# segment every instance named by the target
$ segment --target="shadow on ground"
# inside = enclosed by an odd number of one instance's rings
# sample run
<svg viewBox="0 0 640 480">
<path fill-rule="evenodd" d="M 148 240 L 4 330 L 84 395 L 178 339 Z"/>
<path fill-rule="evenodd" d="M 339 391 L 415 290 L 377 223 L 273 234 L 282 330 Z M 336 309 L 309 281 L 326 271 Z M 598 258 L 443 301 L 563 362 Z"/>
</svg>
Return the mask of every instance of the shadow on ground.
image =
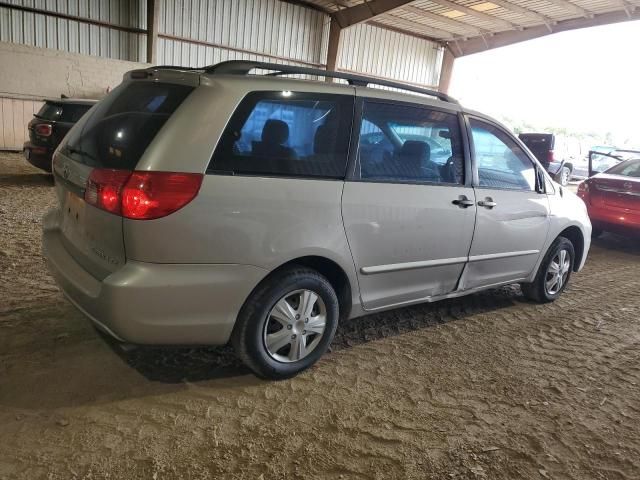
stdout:
<svg viewBox="0 0 640 480">
<path fill-rule="evenodd" d="M 340 322 L 329 351 L 335 352 L 370 342 L 462 319 L 472 315 L 494 311 L 511 306 L 517 301 L 523 301 L 518 285 L 512 285 L 461 298 L 423 304 Z M 112 348 L 120 358 L 150 381 L 166 383 L 197 382 L 249 374 L 250 372 L 235 355 L 232 347 L 171 348 L 139 347 L 125 347 L 106 339 Z"/>
<path fill-rule="evenodd" d="M 54 182 L 52 175 L 44 173 L 40 174 L 6 174 L 0 175 L 0 186 L 7 187 L 19 187 L 42 186 L 53 186 Z"/>
<path fill-rule="evenodd" d="M 598 238 L 592 240 L 592 246 L 600 247 L 604 249 L 617 251 L 634 255 L 640 255 L 640 237 L 627 237 L 619 235 L 613 233 L 605 232 Z"/>
</svg>

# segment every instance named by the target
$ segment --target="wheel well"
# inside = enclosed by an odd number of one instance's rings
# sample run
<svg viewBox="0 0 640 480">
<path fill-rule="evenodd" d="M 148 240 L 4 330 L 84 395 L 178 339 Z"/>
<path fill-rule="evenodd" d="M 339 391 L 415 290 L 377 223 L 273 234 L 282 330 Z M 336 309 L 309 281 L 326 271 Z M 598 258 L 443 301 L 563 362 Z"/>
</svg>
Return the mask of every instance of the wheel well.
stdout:
<svg viewBox="0 0 640 480">
<path fill-rule="evenodd" d="M 304 266 L 315 270 L 327 278 L 337 294 L 340 310 L 340 320 L 347 319 L 350 313 L 352 305 L 352 292 L 350 283 L 346 273 L 337 263 L 324 257 L 316 256 L 305 256 L 290 261 L 280 266 L 275 271 L 294 265 Z"/>
<path fill-rule="evenodd" d="M 575 226 L 571 226 L 562 231 L 559 235 L 568 239 L 573 245 L 575 253 L 576 258 L 573 269 L 576 271 L 582 259 L 584 251 L 584 238 L 582 233 L 580 229 Z"/>
<path fill-rule="evenodd" d="M 570 162 L 565 162 L 563 166 L 568 167 L 572 172 L 573 170 L 573 164 Z"/>
</svg>

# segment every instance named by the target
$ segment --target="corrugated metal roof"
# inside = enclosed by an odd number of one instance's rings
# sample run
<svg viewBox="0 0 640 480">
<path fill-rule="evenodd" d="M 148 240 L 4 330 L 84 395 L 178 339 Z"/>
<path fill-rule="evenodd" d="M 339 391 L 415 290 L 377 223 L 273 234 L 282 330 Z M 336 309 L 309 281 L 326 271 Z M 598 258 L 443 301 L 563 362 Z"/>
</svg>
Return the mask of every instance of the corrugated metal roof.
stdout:
<svg viewBox="0 0 640 480">
<path fill-rule="evenodd" d="M 458 40 L 475 37 L 480 35 L 540 26 L 547 24 L 552 25 L 556 22 L 584 17 L 580 9 L 589 15 L 618 11 L 623 11 L 625 5 L 632 10 L 640 10 L 640 0 L 500 0 L 495 3 L 490 0 L 417 0 L 375 17 L 375 23 L 392 29 L 406 32 L 410 34 L 428 37 L 438 41 Z M 313 4 L 329 13 L 361 4 L 364 0 L 305 0 L 306 3 Z M 475 15 L 471 12 L 465 11 L 464 7 L 481 12 L 482 15 Z M 460 10 L 455 10 L 454 5 L 461 6 Z M 494 8 L 486 3 L 494 3 Z"/>
</svg>

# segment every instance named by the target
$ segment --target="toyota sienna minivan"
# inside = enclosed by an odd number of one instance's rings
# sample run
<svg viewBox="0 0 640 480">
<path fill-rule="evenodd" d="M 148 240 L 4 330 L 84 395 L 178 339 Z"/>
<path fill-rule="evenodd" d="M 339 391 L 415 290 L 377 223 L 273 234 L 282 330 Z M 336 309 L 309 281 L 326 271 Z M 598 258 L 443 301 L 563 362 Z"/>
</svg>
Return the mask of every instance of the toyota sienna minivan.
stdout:
<svg viewBox="0 0 640 480">
<path fill-rule="evenodd" d="M 502 125 L 482 114 L 465 109 L 445 94 L 411 86 L 343 73 L 256 62 L 231 61 L 200 69 L 157 67 L 126 73 L 124 81 L 77 123 L 56 151 L 53 164 L 58 206 L 45 216 L 43 244 L 48 265 L 65 295 L 99 330 L 130 344 L 221 345 L 231 342 L 241 359 L 260 377 L 276 379 L 290 377 L 314 364 L 328 348 L 339 321 L 397 307 L 461 296 L 505 284 L 520 283 L 525 296 L 538 302 L 552 302 L 564 291 L 571 275 L 583 267 L 590 244 L 591 226 L 582 200 L 552 181 L 528 149 Z M 340 83 L 313 80 L 322 77 L 336 77 Z"/>
</svg>

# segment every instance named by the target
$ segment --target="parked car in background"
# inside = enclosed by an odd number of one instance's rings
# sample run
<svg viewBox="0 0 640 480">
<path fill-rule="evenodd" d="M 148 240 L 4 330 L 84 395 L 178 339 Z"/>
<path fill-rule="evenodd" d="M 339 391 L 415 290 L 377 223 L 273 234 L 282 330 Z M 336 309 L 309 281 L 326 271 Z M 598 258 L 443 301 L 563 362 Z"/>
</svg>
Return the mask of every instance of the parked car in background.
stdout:
<svg viewBox="0 0 640 480">
<path fill-rule="evenodd" d="M 626 235 L 640 235 L 640 151 L 624 150 L 613 150 L 606 153 L 592 151 L 589 155 L 589 168 L 590 178 L 581 183 L 578 188 L 578 194 L 585 202 L 593 227 L 592 236 L 597 237 L 604 231 L 609 231 Z"/>
<path fill-rule="evenodd" d="M 557 185 L 508 129 L 484 114 L 467 110 L 441 92 L 345 73 L 257 62 L 231 61 L 201 69 L 158 67 L 133 71 L 74 127 L 57 150 L 53 164 L 58 205 L 43 218 L 43 250 L 51 271 L 66 296 L 101 330 L 121 341 L 136 344 L 232 344 L 240 357 L 259 377 L 287 378 L 313 365 L 329 347 L 339 321 L 422 302 L 453 298 L 510 283 L 520 283 L 526 297 L 538 302 L 552 302 L 562 294 L 571 276 L 583 267 L 590 245 L 591 227 L 583 201 Z M 346 79 L 351 85 L 283 78 L 292 74 Z M 420 96 L 367 87 L 370 83 L 423 94 Z M 266 75 L 250 74 L 255 70 L 272 72 Z"/>
<path fill-rule="evenodd" d="M 29 139 L 24 145 L 24 154 L 28 162 L 41 169 L 51 173 L 52 154 L 65 136 L 72 127 L 98 100 L 61 98 L 63 99 L 46 100 L 42 107 L 28 124 Z"/>
<path fill-rule="evenodd" d="M 518 135 L 520 139 L 535 156 L 553 178 L 562 185 L 566 186 L 571 178 L 573 173 L 573 156 L 570 152 L 568 142 L 561 137 L 551 133 L 522 133 Z"/>
</svg>

